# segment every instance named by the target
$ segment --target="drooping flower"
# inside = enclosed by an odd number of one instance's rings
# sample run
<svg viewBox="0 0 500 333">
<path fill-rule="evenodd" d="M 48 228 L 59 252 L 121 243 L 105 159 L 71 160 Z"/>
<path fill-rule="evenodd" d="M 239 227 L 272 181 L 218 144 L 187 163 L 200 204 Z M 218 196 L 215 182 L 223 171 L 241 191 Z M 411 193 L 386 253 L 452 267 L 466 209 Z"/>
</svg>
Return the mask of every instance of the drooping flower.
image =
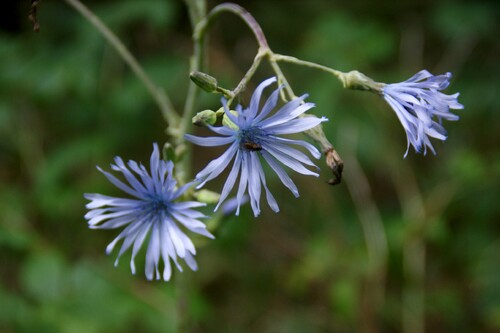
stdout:
<svg viewBox="0 0 500 333">
<path fill-rule="evenodd" d="M 315 127 L 328 119 L 310 116 L 304 117 L 298 117 L 315 105 L 303 102 L 308 95 L 304 95 L 289 102 L 273 113 L 278 101 L 279 94 L 281 87 L 275 90 L 260 109 L 261 96 L 264 89 L 277 81 L 274 77 L 261 82 L 252 96 L 249 107 L 244 110 L 240 104 L 236 108 L 236 115 L 229 111 L 225 99 L 222 99 L 224 110 L 232 125 L 219 127 L 207 126 L 210 130 L 223 136 L 215 137 L 199 137 L 186 134 L 185 139 L 201 146 L 218 146 L 230 144 L 229 148 L 219 157 L 213 160 L 202 170 L 196 175 L 196 179 L 201 182 L 196 188 L 204 187 L 205 183 L 219 176 L 228 166 L 234 158 L 233 164 L 222 190 L 216 211 L 228 196 L 239 175 L 239 183 L 236 197 L 237 201 L 236 215 L 238 215 L 244 194 L 248 190 L 251 206 L 255 216 L 260 215 L 260 199 L 262 187 L 265 191 L 268 204 L 275 213 L 279 211 L 278 204 L 268 188 L 261 162 L 263 158 L 284 184 L 297 198 L 299 195 L 297 187 L 282 167 L 280 163 L 301 174 L 319 176 L 316 172 L 310 170 L 304 166 L 317 168 L 307 155 L 292 146 L 300 146 L 309 151 L 312 156 L 319 158 L 321 154 L 314 146 L 304 141 L 285 138 L 280 135 L 299 133 Z"/>
<path fill-rule="evenodd" d="M 416 152 L 423 152 L 425 156 L 428 147 L 435 155 L 435 151 L 430 141 L 430 137 L 444 141 L 447 137 L 447 132 L 441 124 L 443 119 L 451 121 L 459 120 L 460 117 L 450 112 L 450 109 L 463 109 L 463 105 L 458 102 L 459 92 L 452 95 L 447 95 L 439 91 L 446 89 L 452 76 L 451 73 L 435 76 L 426 70 L 422 70 L 406 81 L 398 83 L 390 84 L 385 85 L 382 89 L 382 95 L 395 112 L 406 132 L 407 138 L 407 149 L 404 156 L 406 157 L 411 143 Z"/>
<path fill-rule="evenodd" d="M 163 280 L 169 281 L 172 271 L 170 260 L 182 271 L 178 258 L 183 259 L 192 270 L 197 270 L 197 264 L 194 258 L 196 251 L 191 240 L 180 227 L 182 225 L 185 229 L 210 238 L 214 238 L 206 229 L 206 225 L 197 219 L 206 217 L 194 208 L 206 205 L 195 201 L 176 201 L 193 183 L 177 187 L 177 182 L 173 177 L 172 173 L 174 165 L 171 161 L 160 160 L 158 144 L 154 144 L 154 148 L 150 160 L 149 172 L 143 165 L 131 160 L 126 165 L 120 157 L 114 157 L 115 164 L 111 165 L 112 170 L 121 172 L 128 183 L 123 182 L 110 173 L 98 168 L 110 182 L 134 198 L 120 198 L 107 196 L 99 194 L 84 194 L 85 198 L 91 201 L 85 206 L 89 210 L 85 217 L 88 221 L 89 227 L 93 229 L 113 229 L 125 227 L 121 232 L 106 248 L 106 254 L 110 253 L 118 242 L 123 240 L 119 253 L 115 262 L 116 266 L 121 255 L 133 246 L 130 264 L 132 273 L 136 271 L 134 260 L 144 241 L 149 236 L 149 242 L 146 253 L 145 274 L 148 280 L 162 278 L 159 271 L 160 257 L 163 261 Z"/>
</svg>

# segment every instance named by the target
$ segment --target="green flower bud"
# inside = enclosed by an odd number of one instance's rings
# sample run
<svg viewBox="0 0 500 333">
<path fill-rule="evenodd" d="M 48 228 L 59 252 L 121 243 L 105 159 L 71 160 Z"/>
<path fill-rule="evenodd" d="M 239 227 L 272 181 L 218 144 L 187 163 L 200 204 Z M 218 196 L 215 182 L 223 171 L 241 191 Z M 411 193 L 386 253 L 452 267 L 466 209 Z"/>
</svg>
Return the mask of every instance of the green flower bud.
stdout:
<svg viewBox="0 0 500 333">
<path fill-rule="evenodd" d="M 213 77 L 205 73 L 196 71 L 190 73 L 190 79 L 198 86 L 207 92 L 211 93 L 218 92 L 218 84 L 217 80 Z"/>
<path fill-rule="evenodd" d="M 205 111 L 198 112 L 192 119 L 192 123 L 197 126 L 204 127 L 208 125 L 214 125 L 217 119 L 217 117 L 216 112 L 215 112 L 211 110 L 203 110 Z"/>
<path fill-rule="evenodd" d="M 202 189 L 194 193 L 194 196 L 197 201 L 208 204 L 216 204 L 220 198 L 220 194 L 219 193 L 204 189 Z"/>
</svg>

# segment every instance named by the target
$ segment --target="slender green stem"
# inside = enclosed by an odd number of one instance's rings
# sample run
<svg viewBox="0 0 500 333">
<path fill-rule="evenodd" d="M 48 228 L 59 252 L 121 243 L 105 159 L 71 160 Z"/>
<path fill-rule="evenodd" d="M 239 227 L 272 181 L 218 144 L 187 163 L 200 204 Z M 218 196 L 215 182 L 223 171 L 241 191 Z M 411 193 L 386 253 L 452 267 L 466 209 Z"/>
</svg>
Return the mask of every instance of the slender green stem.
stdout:
<svg viewBox="0 0 500 333">
<path fill-rule="evenodd" d="M 256 56 L 255 57 L 253 62 L 251 66 L 240 81 L 236 87 L 236 88 L 231 91 L 231 98 L 228 102 L 228 106 L 233 102 L 234 98 L 244 90 L 247 84 L 253 76 L 254 75 L 262 60 L 269 50 L 270 49 L 260 49 Z"/>
<path fill-rule="evenodd" d="M 155 84 L 146 73 L 135 58 L 115 34 L 94 14 L 83 4 L 78 0 L 64 0 L 69 5 L 79 12 L 83 16 L 93 25 L 114 48 L 121 57 L 129 66 L 135 74 L 143 83 L 157 104 L 161 111 L 163 116 L 170 126 L 176 126 L 178 122 L 179 118 L 174 109 L 170 100 L 164 91 Z"/>
<path fill-rule="evenodd" d="M 333 75 L 340 80 L 344 87 L 344 88 L 358 90 L 371 91 L 379 94 L 385 85 L 384 83 L 377 82 L 362 73 L 358 71 L 342 72 L 326 66 L 289 56 L 278 54 L 272 54 L 271 59 L 276 62 L 285 62 L 320 70 Z"/>
<path fill-rule="evenodd" d="M 278 62 L 285 62 L 294 64 L 308 67 L 318 69 L 331 74 L 335 76 L 340 79 L 345 73 L 342 72 L 331 68 L 326 66 L 321 65 L 316 63 L 302 60 L 295 57 L 278 54 L 274 54 L 273 59 Z"/>
<path fill-rule="evenodd" d="M 195 83 L 190 81 L 186 101 L 184 108 L 183 115 L 180 128 L 180 132 L 183 134 L 185 133 L 190 122 L 192 114 L 193 114 L 199 90 Z M 201 71 L 202 69 L 204 58 L 205 40 L 204 35 L 201 35 L 196 38 L 196 33 L 194 37 L 193 50 L 193 54 L 190 60 L 190 72 Z M 190 3 L 191 1 L 186 1 L 189 10 L 191 19 L 201 19 L 202 15 L 191 13 L 198 7 L 193 7 Z M 192 21 L 192 26 L 194 30 L 200 21 L 196 22 Z"/>
<path fill-rule="evenodd" d="M 195 111 L 196 103 L 199 91 L 198 87 L 190 80 L 182 117 L 179 126 L 170 133 L 176 140 L 175 144 L 177 151 L 177 155 L 182 155 L 176 168 L 176 177 L 181 184 L 185 182 L 191 172 L 191 152 L 185 145 L 183 136 L 187 131 L 191 123 L 191 118 Z M 190 72 L 201 71 L 205 60 L 205 51 L 206 41 L 203 35 L 198 35 L 193 32 L 193 54 L 190 59 Z M 189 12 L 192 27 L 194 32 L 199 24 L 204 18 L 206 14 L 206 4 L 205 0 L 184 0 Z"/>
<path fill-rule="evenodd" d="M 283 85 L 284 85 L 284 91 L 282 90 L 280 93 L 283 100 L 286 101 L 291 100 L 297 97 L 293 91 L 284 74 L 278 64 L 273 58 L 273 54 L 271 52 L 269 55 L 269 62 L 271 66 L 275 72 L 277 76 L 278 82 L 278 84 Z M 288 98 L 286 98 L 285 94 L 285 90 L 288 94 Z"/>
</svg>

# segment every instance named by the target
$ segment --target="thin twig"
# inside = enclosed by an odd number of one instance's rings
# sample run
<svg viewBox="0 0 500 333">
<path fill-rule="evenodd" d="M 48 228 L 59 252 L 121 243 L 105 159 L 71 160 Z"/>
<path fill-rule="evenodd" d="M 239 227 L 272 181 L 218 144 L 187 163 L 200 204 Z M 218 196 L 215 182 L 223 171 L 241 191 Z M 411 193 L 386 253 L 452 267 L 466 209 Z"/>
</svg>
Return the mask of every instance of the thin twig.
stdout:
<svg viewBox="0 0 500 333">
<path fill-rule="evenodd" d="M 170 100 L 164 91 L 155 84 L 146 73 L 135 58 L 115 34 L 94 14 L 83 4 L 77 0 L 64 0 L 69 5 L 79 12 L 83 16 L 93 25 L 114 48 L 121 57 L 129 66 L 132 70 L 143 83 L 156 102 L 169 126 L 173 127 L 177 125 L 179 118 L 174 109 Z"/>
</svg>

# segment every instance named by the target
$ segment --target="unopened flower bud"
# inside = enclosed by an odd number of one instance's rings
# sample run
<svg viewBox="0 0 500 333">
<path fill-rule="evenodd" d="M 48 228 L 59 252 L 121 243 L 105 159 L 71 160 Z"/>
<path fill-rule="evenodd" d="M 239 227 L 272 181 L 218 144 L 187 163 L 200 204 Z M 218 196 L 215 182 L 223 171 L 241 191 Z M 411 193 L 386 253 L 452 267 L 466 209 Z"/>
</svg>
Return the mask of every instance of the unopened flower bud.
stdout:
<svg viewBox="0 0 500 333">
<path fill-rule="evenodd" d="M 197 126 L 204 127 L 208 125 L 214 125 L 217 119 L 217 117 L 216 112 L 215 112 L 211 110 L 203 110 L 205 111 L 198 112 L 192 119 L 192 123 Z"/>
<path fill-rule="evenodd" d="M 202 189 L 194 193 L 194 195 L 197 201 L 208 204 L 214 204 L 218 202 L 220 198 L 220 194 L 216 192 L 204 189 Z"/>
<path fill-rule="evenodd" d="M 218 90 L 218 84 L 217 80 L 213 77 L 205 73 L 196 71 L 190 73 L 190 79 L 198 86 L 207 92 L 212 93 L 217 92 Z"/>
</svg>

